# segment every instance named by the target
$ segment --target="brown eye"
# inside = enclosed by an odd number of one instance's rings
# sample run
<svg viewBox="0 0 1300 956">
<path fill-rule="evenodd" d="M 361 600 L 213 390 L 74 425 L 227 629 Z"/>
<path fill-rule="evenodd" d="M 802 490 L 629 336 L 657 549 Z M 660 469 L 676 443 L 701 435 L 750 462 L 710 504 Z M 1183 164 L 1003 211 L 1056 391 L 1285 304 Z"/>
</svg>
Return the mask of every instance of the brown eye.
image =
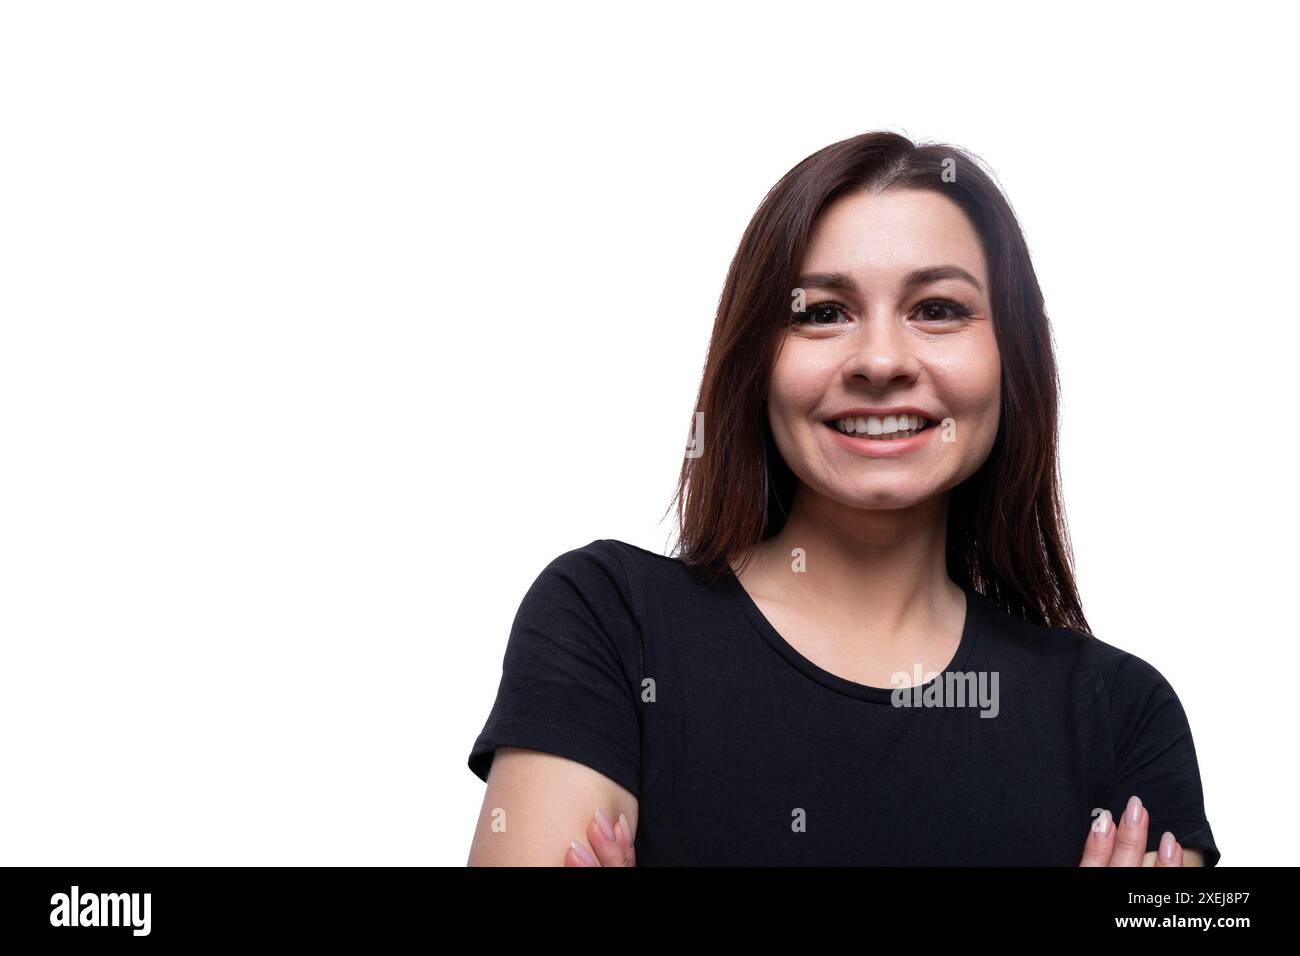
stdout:
<svg viewBox="0 0 1300 956">
<path fill-rule="evenodd" d="M 933 299 L 922 303 L 918 308 L 918 313 L 921 318 L 928 321 L 945 321 L 960 317 L 970 316 L 969 310 L 957 303 L 950 300 L 940 299 Z"/>
<path fill-rule="evenodd" d="M 804 312 L 795 314 L 794 323 L 819 326 L 827 326 L 837 324 L 836 319 L 845 317 L 844 308 L 836 303 L 824 303 L 810 307 Z"/>
</svg>

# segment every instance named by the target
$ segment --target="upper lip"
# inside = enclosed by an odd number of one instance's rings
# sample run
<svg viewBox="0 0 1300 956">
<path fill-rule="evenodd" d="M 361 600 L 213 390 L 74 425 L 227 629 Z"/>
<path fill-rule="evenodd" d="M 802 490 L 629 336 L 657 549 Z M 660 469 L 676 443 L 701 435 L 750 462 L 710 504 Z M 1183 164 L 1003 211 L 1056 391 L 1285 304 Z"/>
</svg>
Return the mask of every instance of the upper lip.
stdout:
<svg viewBox="0 0 1300 956">
<path fill-rule="evenodd" d="M 848 409 L 838 412 L 828 417 L 825 421 L 836 421 L 841 419 L 873 416 L 881 418 L 891 415 L 917 415 L 931 421 L 938 421 L 939 417 L 932 413 L 914 406 L 869 407 L 863 406 Z"/>
</svg>

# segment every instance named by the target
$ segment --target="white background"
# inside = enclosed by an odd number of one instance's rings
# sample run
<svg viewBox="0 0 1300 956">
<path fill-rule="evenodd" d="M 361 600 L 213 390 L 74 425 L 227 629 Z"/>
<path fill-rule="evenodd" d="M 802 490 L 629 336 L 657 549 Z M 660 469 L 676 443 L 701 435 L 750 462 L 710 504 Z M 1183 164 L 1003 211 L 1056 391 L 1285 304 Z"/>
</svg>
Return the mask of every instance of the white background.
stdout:
<svg viewBox="0 0 1300 956">
<path fill-rule="evenodd" d="M 1038 5 L 810 3 L 658 4 L 633 11 L 602 4 L 226 3 L 7 4 L 0 18 L 0 760 L 0 859 L 13 865 L 464 864 L 484 788 L 465 761 L 493 701 L 510 622 L 527 585 L 556 554 L 608 536 L 664 552 L 671 542 L 671 501 L 722 280 L 745 225 L 770 185 L 813 150 L 872 128 L 969 148 L 993 168 L 1019 215 L 1049 304 L 1063 379 L 1063 480 L 1085 610 L 1098 637 L 1151 661 L 1174 685 L 1192 721 L 1211 823 L 1228 865 L 1290 862 L 1274 829 L 1295 790 L 1294 390 L 1298 376 L 1292 34 L 1267 4 L 1236 3 L 1214 13 L 1184 4 L 1093 4 L 1066 16 Z"/>
</svg>

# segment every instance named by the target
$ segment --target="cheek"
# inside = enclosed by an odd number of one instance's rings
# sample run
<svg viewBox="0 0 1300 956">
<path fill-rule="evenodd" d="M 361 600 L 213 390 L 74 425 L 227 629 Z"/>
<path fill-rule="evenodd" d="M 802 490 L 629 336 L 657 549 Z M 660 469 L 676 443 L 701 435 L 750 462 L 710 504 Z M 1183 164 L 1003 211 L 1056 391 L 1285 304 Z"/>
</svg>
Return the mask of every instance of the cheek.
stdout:
<svg viewBox="0 0 1300 956">
<path fill-rule="evenodd" d="M 810 434 L 805 428 L 810 416 L 823 400 L 835 368 L 823 352 L 798 348 L 805 343 L 792 339 L 787 341 L 774 366 L 768 384 L 768 420 L 777 449 L 786 462 L 799 461 L 814 452 L 810 444 Z"/>
<path fill-rule="evenodd" d="M 836 367 L 835 363 L 825 351 L 801 349 L 799 340 L 787 340 L 773 369 L 768 388 L 769 402 L 775 417 L 782 418 L 806 417 L 809 411 L 815 408 L 826 393 Z"/>
<path fill-rule="evenodd" d="M 953 355 L 942 367 L 932 364 L 931 369 L 944 407 L 957 421 L 958 456 L 950 461 L 964 476 L 975 470 L 987 457 L 996 439 L 1000 419 L 1001 369 L 1000 357 L 994 343 L 988 342 Z"/>
<path fill-rule="evenodd" d="M 948 361 L 934 367 L 934 372 L 946 405 L 959 419 L 964 418 L 973 425 L 991 425 L 996 428 L 1000 408 L 1001 376 L 1000 357 L 995 344 L 991 340 L 979 343 L 979 347 L 964 350 L 962 354 L 949 357 Z"/>
</svg>

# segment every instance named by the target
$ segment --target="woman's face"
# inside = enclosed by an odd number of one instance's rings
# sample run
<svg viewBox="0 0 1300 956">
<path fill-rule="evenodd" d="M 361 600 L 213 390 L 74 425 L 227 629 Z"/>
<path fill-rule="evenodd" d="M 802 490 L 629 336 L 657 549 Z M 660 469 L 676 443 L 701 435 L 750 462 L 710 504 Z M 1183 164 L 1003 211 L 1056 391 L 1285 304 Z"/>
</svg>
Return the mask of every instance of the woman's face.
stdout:
<svg viewBox="0 0 1300 956">
<path fill-rule="evenodd" d="M 795 312 L 773 368 L 768 389 L 769 418 L 776 445 L 794 474 L 815 492 L 855 508 L 904 509 L 951 489 L 979 468 L 992 448 L 1000 418 L 1000 360 L 994 333 L 986 263 L 977 233 L 957 204 L 931 190 L 897 189 L 878 194 L 859 192 L 842 196 L 826 209 L 815 228 L 800 272 L 799 285 L 804 291 L 804 312 Z M 910 424 L 890 411 L 918 414 L 934 423 L 908 438 L 881 434 Z M 836 421 L 851 417 L 856 433 L 849 436 Z M 921 270 L 946 270 L 926 277 Z"/>
</svg>

